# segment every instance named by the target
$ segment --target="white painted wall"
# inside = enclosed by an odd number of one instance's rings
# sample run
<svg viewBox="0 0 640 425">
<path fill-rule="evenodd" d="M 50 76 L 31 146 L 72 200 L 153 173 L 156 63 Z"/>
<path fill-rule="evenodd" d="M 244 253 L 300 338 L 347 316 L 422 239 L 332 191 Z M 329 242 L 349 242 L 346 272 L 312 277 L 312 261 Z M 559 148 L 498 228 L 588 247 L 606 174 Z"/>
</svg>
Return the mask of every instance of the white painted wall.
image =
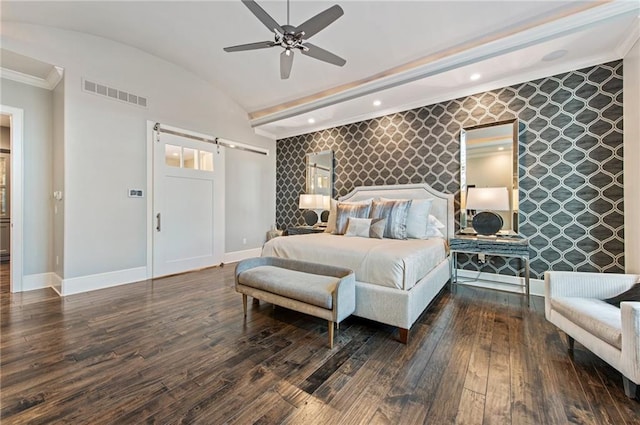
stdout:
<svg viewBox="0 0 640 425">
<path fill-rule="evenodd" d="M 51 191 L 52 191 L 52 157 L 53 108 L 51 91 L 4 79 L 1 79 L 0 103 L 4 105 L 24 109 L 23 156 L 24 193 L 23 244 L 24 253 L 23 276 L 46 273 L 52 270 L 52 246 L 53 236 Z"/>
<path fill-rule="evenodd" d="M 625 267 L 627 273 L 640 273 L 640 220 L 638 220 L 640 209 L 640 109 L 640 40 L 636 42 L 623 60 L 623 115 L 624 125 L 624 184 L 625 246 Z"/>
<path fill-rule="evenodd" d="M 256 169 L 261 178 L 273 182 L 263 198 L 245 197 L 254 213 L 248 217 L 235 211 L 237 201 L 226 204 L 226 233 L 230 239 L 236 237 L 235 229 L 241 228 L 247 239 L 246 249 L 260 247 L 263 236 L 275 219 L 275 141 L 255 135 L 248 122 L 247 113 L 220 90 L 185 70 L 134 48 L 95 36 L 28 24 L 2 23 L 2 47 L 65 68 L 64 109 L 64 191 L 64 279 L 69 279 L 98 274 L 137 268 L 146 266 L 146 232 L 148 219 L 144 202 L 127 197 L 127 188 L 146 188 L 146 119 L 211 135 L 267 148 L 272 153 L 267 159 L 228 154 L 226 168 L 239 170 L 226 180 L 226 193 L 240 198 L 255 185 L 255 174 L 241 171 Z M 148 110 L 83 92 L 80 87 L 82 77 L 147 97 Z M 228 251 L 238 246 L 237 241 L 229 240 L 226 245 Z"/>
<path fill-rule="evenodd" d="M 244 223 L 237 226 L 226 226 L 227 252 L 241 251 L 262 246 L 266 239 L 266 232 L 275 222 L 275 210 L 270 223 L 263 220 L 271 214 L 271 199 L 275 199 L 275 174 L 271 174 L 270 165 L 275 157 L 275 150 L 270 151 L 270 157 L 253 154 L 249 152 L 230 149 L 226 150 L 227 162 L 235 165 L 226 167 L 226 181 L 244 181 L 241 193 L 226 191 L 226 216 L 233 214 L 237 223 Z M 251 232 L 251 223 L 260 220 L 267 229 L 263 232 Z"/>
</svg>

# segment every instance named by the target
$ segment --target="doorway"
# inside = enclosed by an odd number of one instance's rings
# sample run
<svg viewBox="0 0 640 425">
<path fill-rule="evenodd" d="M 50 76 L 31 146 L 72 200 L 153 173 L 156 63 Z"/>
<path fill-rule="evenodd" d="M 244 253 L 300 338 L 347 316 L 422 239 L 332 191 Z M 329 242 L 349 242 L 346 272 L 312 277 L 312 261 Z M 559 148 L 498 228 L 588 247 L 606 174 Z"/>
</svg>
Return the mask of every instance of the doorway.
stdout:
<svg viewBox="0 0 640 425">
<path fill-rule="evenodd" d="M 22 286 L 22 159 L 22 149 L 23 113 L 22 109 L 0 105 L 0 126 L 1 133 L 0 156 L 0 270 L 2 274 L 2 291 L 6 291 L 7 285 L 5 278 L 8 275 L 8 291 L 13 292 L 22 292 Z"/>
</svg>

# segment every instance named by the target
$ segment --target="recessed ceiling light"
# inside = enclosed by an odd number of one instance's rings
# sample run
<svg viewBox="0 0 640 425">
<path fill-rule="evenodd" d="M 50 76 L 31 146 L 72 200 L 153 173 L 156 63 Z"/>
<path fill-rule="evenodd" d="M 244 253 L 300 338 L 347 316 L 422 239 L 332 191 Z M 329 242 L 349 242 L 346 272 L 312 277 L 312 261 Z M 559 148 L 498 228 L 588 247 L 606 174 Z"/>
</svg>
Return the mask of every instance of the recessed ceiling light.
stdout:
<svg viewBox="0 0 640 425">
<path fill-rule="evenodd" d="M 502 147 L 499 147 L 498 150 L 500 151 L 502 151 L 506 148 Z"/>
<path fill-rule="evenodd" d="M 381 101 L 379 100 L 374 100 L 373 103 L 374 107 L 375 105 L 376 107 L 381 105 Z"/>
<path fill-rule="evenodd" d="M 179 156 L 179 154 L 175 152 L 171 155 L 175 156 Z"/>
<path fill-rule="evenodd" d="M 314 118 L 310 118 L 307 120 L 309 124 L 313 124 L 315 123 L 315 119 Z"/>
<path fill-rule="evenodd" d="M 552 61 L 556 60 L 565 56 L 568 52 L 567 50 L 561 49 L 562 50 L 557 50 L 550 53 L 549 53 L 542 58 L 542 61 Z"/>
<path fill-rule="evenodd" d="M 475 73 L 470 76 L 470 80 L 475 81 L 479 79 L 480 79 L 481 75 L 479 73 Z"/>
</svg>

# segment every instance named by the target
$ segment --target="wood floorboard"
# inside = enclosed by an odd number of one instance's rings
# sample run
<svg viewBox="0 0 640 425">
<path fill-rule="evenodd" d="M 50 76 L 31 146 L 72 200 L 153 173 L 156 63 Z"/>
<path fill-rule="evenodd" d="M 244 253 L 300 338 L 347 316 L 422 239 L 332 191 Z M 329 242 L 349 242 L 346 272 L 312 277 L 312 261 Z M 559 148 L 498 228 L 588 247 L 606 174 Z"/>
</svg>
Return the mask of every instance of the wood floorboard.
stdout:
<svg viewBox="0 0 640 425">
<path fill-rule="evenodd" d="M 389 326 L 354 317 L 347 318 L 336 333 L 334 350 L 328 349 L 326 321 L 265 303 L 251 304 L 247 318 L 243 318 L 241 298 L 233 289 L 233 266 L 210 269 L 60 298 L 51 288 L 12 295 L 9 290 L 7 264 L 0 266 L 0 421 L 4 424 L 225 424 L 493 424 L 640 424 L 640 403 L 624 396 L 620 374 L 579 344 L 570 357 L 562 333 L 544 319 L 544 300 L 534 296 L 529 307 L 521 295 L 461 286 L 443 292 L 413 326 L 408 345 L 395 341 L 396 330 Z"/>
</svg>

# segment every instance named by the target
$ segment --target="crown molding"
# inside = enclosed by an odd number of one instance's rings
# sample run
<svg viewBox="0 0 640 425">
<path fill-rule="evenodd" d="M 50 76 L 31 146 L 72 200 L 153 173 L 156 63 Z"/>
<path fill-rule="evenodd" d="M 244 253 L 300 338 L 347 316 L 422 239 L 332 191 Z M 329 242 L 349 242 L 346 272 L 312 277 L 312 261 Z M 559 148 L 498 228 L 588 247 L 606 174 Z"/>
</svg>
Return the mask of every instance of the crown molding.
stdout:
<svg viewBox="0 0 640 425">
<path fill-rule="evenodd" d="M 53 90 L 61 80 L 63 78 L 64 72 L 63 68 L 54 65 L 45 79 L 5 68 L 0 67 L 0 76 L 3 78 L 47 90 Z"/>
<path fill-rule="evenodd" d="M 461 46 L 456 46 L 452 48 L 385 71 L 369 77 L 286 103 L 249 113 L 251 126 L 255 127 L 281 120 L 387 89 L 505 54 L 516 50 L 580 31 L 586 28 L 622 15 L 639 12 L 636 2 L 609 2 L 604 4 L 575 10 L 571 13 L 566 11 L 558 15 L 546 17 L 541 23 L 535 22 L 512 28 L 503 33 L 487 36 Z"/>
<path fill-rule="evenodd" d="M 628 32 L 626 37 L 620 43 L 615 50 L 621 58 L 624 58 L 629 52 L 633 46 L 640 38 L 640 15 L 635 23 L 631 25 Z"/>
</svg>

